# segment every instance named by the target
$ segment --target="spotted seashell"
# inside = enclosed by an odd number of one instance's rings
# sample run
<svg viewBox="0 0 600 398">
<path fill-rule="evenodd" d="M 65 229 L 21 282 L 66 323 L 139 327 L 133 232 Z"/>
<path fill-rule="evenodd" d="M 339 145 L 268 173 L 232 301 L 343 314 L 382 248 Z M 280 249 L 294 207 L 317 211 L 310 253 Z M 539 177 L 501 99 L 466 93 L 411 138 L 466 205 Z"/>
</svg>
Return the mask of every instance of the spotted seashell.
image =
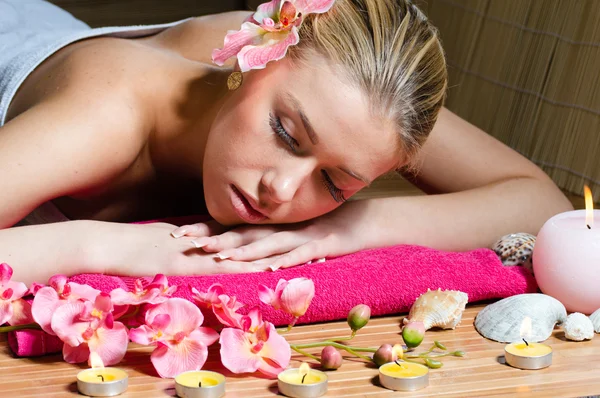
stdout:
<svg viewBox="0 0 600 398">
<path fill-rule="evenodd" d="M 548 339 L 552 334 L 555 324 L 565 322 L 567 318 L 566 309 L 562 303 L 556 299 L 548 295 L 533 293 L 535 294 L 522 294 L 509 297 L 487 306 L 477 314 L 474 324 L 477 331 L 483 336 L 493 341 L 508 343 L 521 341 L 521 326 L 525 316 L 530 318 L 532 327 L 529 337 L 529 341 L 539 342 Z"/>
<path fill-rule="evenodd" d="M 446 329 L 454 329 L 460 323 L 462 315 L 468 300 L 468 295 L 462 291 L 442 290 L 440 289 L 434 290 L 429 290 L 420 296 L 419 296 L 411 308 L 408 318 L 403 319 L 405 324 L 412 322 L 423 322 L 425 330 L 435 327 Z"/>
<path fill-rule="evenodd" d="M 576 341 L 591 340 L 594 336 L 594 326 L 591 320 L 585 315 L 581 313 L 576 312 L 569 315 L 566 321 L 563 326 L 565 337 L 569 340 Z"/>
<path fill-rule="evenodd" d="M 536 237 L 533 235 L 526 233 L 514 233 L 502 237 L 490 248 L 499 256 L 504 266 L 513 266 L 520 265 L 533 272 L 532 259 L 533 248 L 534 248 Z"/>
</svg>

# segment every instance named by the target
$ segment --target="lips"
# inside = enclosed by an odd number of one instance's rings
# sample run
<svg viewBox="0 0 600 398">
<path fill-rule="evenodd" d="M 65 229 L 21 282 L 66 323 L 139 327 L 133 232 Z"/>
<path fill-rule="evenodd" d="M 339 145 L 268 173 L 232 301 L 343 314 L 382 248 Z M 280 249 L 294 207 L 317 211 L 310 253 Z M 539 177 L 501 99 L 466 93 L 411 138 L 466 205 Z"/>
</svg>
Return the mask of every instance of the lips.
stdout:
<svg viewBox="0 0 600 398">
<path fill-rule="evenodd" d="M 234 209 L 240 218 L 249 223 L 256 223 L 264 220 L 267 218 L 263 213 L 256 209 L 256 205 L 252 201 L 233 185 L 231 185 L 231 202 Z"/>
</svg>

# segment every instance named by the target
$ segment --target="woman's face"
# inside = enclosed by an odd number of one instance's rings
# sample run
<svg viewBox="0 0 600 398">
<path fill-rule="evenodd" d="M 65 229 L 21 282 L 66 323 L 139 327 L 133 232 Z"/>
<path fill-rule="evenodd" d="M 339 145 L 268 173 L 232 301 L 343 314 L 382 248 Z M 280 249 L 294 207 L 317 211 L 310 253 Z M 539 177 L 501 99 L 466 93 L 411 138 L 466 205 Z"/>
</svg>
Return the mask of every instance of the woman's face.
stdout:
<svg viewBox="0 0 600 398">
<path fill-rule="evenodd" d="M 314 56 L 309 65 L 292 64 L 288 59 L 270 63 L 266 69 L 245 73 L 241 87 L 229 93 L 211 128 L 205 150 L 203 168 L 203 183 L 207 208 L 214 219 L 225 225 L 245 223 L 292 223 L 314 218 L 334 209 L 377 177 L 394 168 L 398 164 L 399 147 L 394 127 L 371 114 L 367 98 L 356 88 L 340 80 L 334 70 L 320 57 Z"/>
</svg>

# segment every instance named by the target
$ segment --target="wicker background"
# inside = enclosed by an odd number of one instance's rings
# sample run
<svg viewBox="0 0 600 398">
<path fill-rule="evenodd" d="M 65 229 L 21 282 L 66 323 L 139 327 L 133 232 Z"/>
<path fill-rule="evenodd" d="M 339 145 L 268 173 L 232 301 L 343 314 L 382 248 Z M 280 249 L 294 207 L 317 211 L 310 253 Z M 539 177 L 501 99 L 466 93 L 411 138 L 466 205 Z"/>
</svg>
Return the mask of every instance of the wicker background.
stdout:
<svg viewBox="0 0 600 398">
<path fill-rule="evenodd" d="M 450 86 L 447 107 L 523 154 L 544 169 L 562 189 L 581 195 L 584 182 L 592 188 L 596 201 L 600 200 L 600 93 L 599 89 L 600 49 L 600 2 L 596 0 L 429 0 L 424 8 L 433 22 L 440 30 L 449 65 Z"/>
<path fill-rule="evenodd" d="M 584 182 L 592 187 L 596 201 L 600 201 L 600 91 L 598 85 L 600 60 L 600 0 L 418 0 L 419 4 L 440 30 L 449 63 L 450 86 L 447 104 L 448 108 L 520 152 L 544 169 L 562 189 L 581 196 Z M 168 22 L 188 17 L 236 9 L 253 9 L 263 1 L 246 0 L 51 0 L 93 26 L 146 24 Z"/>
</svg>

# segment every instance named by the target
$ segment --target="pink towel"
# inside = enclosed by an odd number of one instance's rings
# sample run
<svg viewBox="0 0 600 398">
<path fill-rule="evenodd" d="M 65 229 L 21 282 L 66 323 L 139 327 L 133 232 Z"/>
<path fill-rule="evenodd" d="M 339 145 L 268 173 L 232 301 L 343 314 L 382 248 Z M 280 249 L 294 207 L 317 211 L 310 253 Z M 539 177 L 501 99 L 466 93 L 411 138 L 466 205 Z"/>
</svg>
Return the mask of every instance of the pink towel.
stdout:
<svg viewBox="0 0 600 398">
<path fill-rule="evenodd" d="M 357 304 L 364 303 L 371 307 L 373 316 L 406 313 L 417 297 L 429 288 L 459 290 L 468 294 L 470 302 L 507 297 L 513 295 L 538 291 L 533 275 L 521 267 L 504 267 L 494 252 L 488 249 L 479 249 L 462 253 L 446 252 L 418 246 L 399 245 L 392 247 L 363 251 L 317 263 L 272 272 L 199 276 L 174 276 L 168 278 L 170 284 L 180 286 L 175 296 L 192 299 L 187 285 L 195 286 L 200 292 L 205 291 L 214 283 L 221 283 L 229 295 L 236 296 L 248 309 L 260 305 L 265 319 L 277 325 L 286 325 L 290 320 L 289 316 L 259 302 L 257 290 L 261 284 L 274 289 L 280 278 L 289 279 L 306 276 L 315 282 L 316 294 L 306 314 L 300 318 L 298 324 L 338 320 L 345 319 L 349 310 Z M 72 277 L 71 281 L 92 286 L 106 292 L 118 287 L 131 289 L 135 278 L 110 276 L 94 274 L 83 274 Z M 10 346 L 17 355 L 29 356 L 50 353 L 50 346 L 39 343 L 29 331 L 18 331 L 13 338 L 16 344 Z"/>
</svg>

